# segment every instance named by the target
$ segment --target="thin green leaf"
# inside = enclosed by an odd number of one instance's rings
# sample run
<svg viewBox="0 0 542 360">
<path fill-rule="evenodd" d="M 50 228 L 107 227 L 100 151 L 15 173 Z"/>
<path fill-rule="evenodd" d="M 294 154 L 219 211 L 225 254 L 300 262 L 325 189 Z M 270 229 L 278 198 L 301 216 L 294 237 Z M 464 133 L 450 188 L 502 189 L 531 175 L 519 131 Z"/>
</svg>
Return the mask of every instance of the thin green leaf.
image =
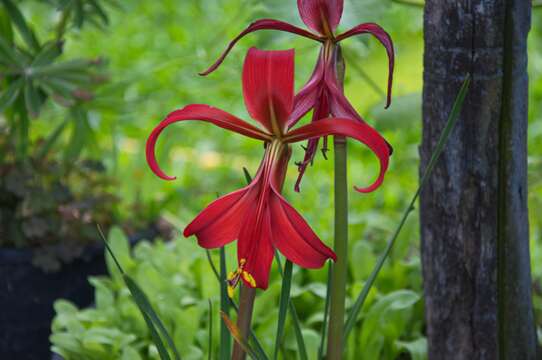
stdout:
<svg viewBox="0 0 542 360">
<path fill-rule="evenodd" d="M 252 180 L 252 178 L 248 170 L 244 167 L 243 166 L 243 171 L 247 184 L 251 184 L 250 183 Z"/>
<path fill-rule="evenodd" d="M 229 316 L 230 298 L 229 300 L 227 289 L 227 268 L 226 261 L 225 248 L 221 246 L 220 251 L 220 273 L 219 277 L 220 285 L 221 311 L 222 312 Z M 227 360 L 230 358 L 231 350 L 231 336 L 224 322 L 221 322 L 220 343 L 220 347 L 219 360 Z M 213 264 L 210 258 L 209 260 L 211 264 Z"/>
<path fill-rule="evenodd" d="M 24 80 L 22 78 L 17 80 L 10 84 L 6 90 L 0 95 L 0 112 L 4 112 L 2 111 L 13 104 L 17 98 L 24 84 Z"/>
<path fill-rule="evenodd" d="M 87 0 L 90 2 L 89 3 L 95 11 L 95 12 L 102 20 L 105 25 L 109 24 L 109 19 L 106 13 L 96 0 Z"/>
<path fill-rule="evenodd" d="M 88 122 L 88 116 L 86 111 L 79 107 L 77 107 L 72 109 L 71 113 L 74 118 L 73 121 L 73 127 L 71 136 L 68 144 L 66 148 L 64 153 L 64 157 L 65 163 L 69 166 L 73 165 L 80 155 L 88 141 L 89 135 L 90 124 Z"/>
<path fill-rule="evenodd" d="M 36 117 L 39 115 L 40 107 L 40 96 L 35 87 L 32 80 L 26 80 L 24 87 L 24 95 L 25 105 L 28 112 L 31 117 Z"/>
<path fill-rule="evenodd" d="M 31 67 L 40 66 L 44 65 L 49 64 L 56 58 L 61 55 L 61 48 L 57 42 L 48 42 L 42 47 L 40 51 L 36 56 L 31 64 Z"/>
<path fill-rule="evenodd" d="M 290 293 L 292 276 L 293 266 L 292 261 L 286 260 L 283 273 L 282 280 L 281 293 L 279 303 L 279 308 L 277 328 L 274 351 L 273 359 L 276 360 L 278 359 L 279 350 L 281 346 L 284 333 L 284 328 L 286 321 L 286 316 L 288 308 L 290 301 Z"/>
<path fill-rule="evenodd" d="M 376 279 L 383 265 L 390 253 L 409 215 L 414 209 L 414 205 L 420 193 L 428 179 L 431 175 L 452 131 L 458 120 L 466 96 L 468 91 L 471 79 L 468 74 L 455 100 L 454 104 L 443 131 L 433 152 L 428 165 L 424 172 L 417 190 L 414 195 L 399 224 L 389 241 L 384 252 L 379 259 L 358 297 L 348 316 L 345 326 L 344 339 L 345 343 L 355 324 L 368 294 Z"/>
<path fill-rule="evenodd" d="M 44 144 L 40 148 L 36 158 L 39 160 L 43 160 L 47 156 L 54 145 L 58 140 L 65 129 L 71 118 L 66 117 L 55 129 L 51 135 L 47 139 Z"/>
<path fill-rule="evenodd" d="M 212 342 L 213 334 L 213 328 L 212 315 L 213 311 L 212 307 L 212 303 L 210 299 L 208 299 L 209 309 L 208 308 L 209 313 L 208 320 L 209 331 L 208 336 L 208 359 L 211 360 L 212 358 L 213 340 Z"/>
<path fill-rule="evenodd" d="M 5 8 L 9 15 L 11 20 L 18 30 L 21 36 L 31 50 L 38 52 L 40 48 L 39 43 L 36 38 L 33 32 L 27 24 L 22 14 L 14 3 L 11 2 L 11 0 L 1 0 L 4 4 Z"/>
<path fill-rule="evenodd" d="M 75 1 L 74 24 L 75 22 L 76 27 L 80 28 L 83 26 L 84 20 L 84 12 L 83 5 L 81 1 Z"/>
<path fill-rule="evenodd" d="M 182 360 L 171 337 L 160 319 L 154 310 L 143 290 L 140 289 L 136 282 L 129 277 L 124 271 L 109 245 L 103 232 L 100 226 L 98 224 L 97 226 L 99 234 L 108 252 L 114 261 L 119 271 L 122 275 L 123 279 L 146 322 L 154 342 L 158 349 L 162 360 L 169 360 L 171 359 L 156 328 L 157 326 L 160 331 L 161 335 L 165 338 L 169 346 L 173 351 L 176 360 Z"/>
<path fill-rule="evenodd" d="M 331 284 L 332 280 L 332 265 L 331 261 L 328 265 L 328 273 L 326 291 L 326 298 L 324 306 L 324 316 L 322 324 L 320 345 L 318 351 L 318 355 L 317 359 L 322 360 L 325 358 L 325 354 L 324 350 L 325 342 L 327 331 L 329 314 L 329 310 L 331 294 L 330 289 L 332 288 Z"/>
<path fill-rule="evenodd" d="M 17 54 L 10 44 L 4 39 L 0 36 L 0 63 L 3 63 L 7 65 L 11 65 L 17 68 L 22 67 L 21 58 Z"/>
<path fill-rule="evenodd" d="M 298 348 L 299 356 L 301 360 L 307 360 L 308 356 L 305 343 L 302 332 L 301 325 L 295 306 L 290 298 L 288 306 L 294 329 L 294 333 L 295 335 Z M 278 264 L 279 271 L 280 277 L 284 277 L 280 258 L 277 252 L 275 250 L 275 258 Z"/>
<path fill-rule="evenodd" d="M 245 341 L 241 335 L 240 329 L 233 322 L 227 315 L 221 312 L 222 319 L 228 329 L 235 340 L 241 347 L 252 359 L 259 360 L 259 357 L 249 344 Z"/>
<path fill-rule="evenodd" d="M 10 18 L 7 12 L 4 8 L 0 8 L 0 38 L 4 38 L 6 42 L 10 44 L 13 42 L 13 33 Z"/>
<path fill-rule="evenodd" d="M 33 67 L 32 71 L 34 75 L 46 75 L 50 76 L 55 75 L 63 75 L 67 73 L 74 73 L 72 72 L 84 73 L 87 71 L 89 66 L 92 65 L 92 61 L 85 59 L 74 59 L 76 60 L 64 61 L 66 62 L 47 64 Z"/>
</svg>

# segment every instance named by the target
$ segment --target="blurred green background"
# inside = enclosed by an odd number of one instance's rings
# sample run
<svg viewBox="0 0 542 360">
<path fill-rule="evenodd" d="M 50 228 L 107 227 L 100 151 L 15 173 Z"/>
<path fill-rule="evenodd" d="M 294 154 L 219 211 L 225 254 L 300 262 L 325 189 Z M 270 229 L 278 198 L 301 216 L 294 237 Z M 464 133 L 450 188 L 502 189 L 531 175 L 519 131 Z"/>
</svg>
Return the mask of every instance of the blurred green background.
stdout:
<svg viewBox="0 0 542 360">
<path fill-rule="evenodd" d="M 218 71 L 205 78 L 196 74 L 210 65 L 233 37 L 254 19 L 270 17 L 301 25 L 294 0 L 222 0 L 146 1 L 124 0 L 120 9 L 109 8 L 110 26 L 102 28 L 88 26 L 67 36 L 65 58 L 103 56 L 108 62 L 109 83 L 99 88 L 95 100 L 88 104 L 92 132 L 84 156 L 103 160 L 115 181 L 115 192 L 120 200 L 117 211 L 121 219 L 164 217 L 180 230 L 217 195 L 236 190 L 244 184 L 242 166 L 254 173 L 264 152 L 260 143 L 206 124 L 188 123 L 173 126 L 164 132 L 157 146 L 158 160 L 167 174 L 178 176 L 176 181 L 166 183 L 152 174 L 145 161 L 145 141 L 151 130 L 168 112 L 191 103 L 207 103 L 249 120 L 242 98 L 240 74 L 244 55 L 250 46 L 266 49 L 296 48 L 296 90 L 306 81 L 315 63 L 318 46 L 311 41 L 283 33 L 260 32 L 243 39 Z M 386 53 L 379 43 L 368 36 L 351 39 L 343 44 L 347 59 L 346 93 L 360 113 L 388 139 L 395 149 L 385 183 L 376 193 L 363 195 L 350 191 L 350 293 L 353 299 L 363 285 L 416 188 L 418 177 L 418 147 L 421 137 L 421 98 L 423 63 L 423 8 L 396 4 L 388 0 L 346 0 L 341 30 L 363 22 L 377 22 L 393 36 L 397 54 L 393 101 L 390 110 L 383 110 L 387 65 Z M 415 212 L 407 223 L 364 308 L 362 318 L 349 342 L 350 359 L 425 359 L 425 348 L 418 223 Z M 215 311 L 219 306 L 218 286 L 205 257 L 205 252 L 196 246 L 195 239 L 184 239 L 180 234 L 173 244 L 139 245 L 132 259 L 128 253 L 121 256 L 172 329 L 182 352 L 195 359 L 207 353 L 207 299 L 212 299 Z M 57 349 L 68 359 L 117 359 L 158 358 L 143 324 L 114 270 L 112 278 L 92 280 L 97 289 L 97 308 L 80 312 L 63 302 L 57 303 L 58 314 L 52 339 Z M 542 219 L 542 124 L 542 10 L 535 10 L 530 41 L 529 200 L 535 302 L 539 335 L 542 328 Z M 320 155 L 304 177 L 299 195 L 292 190 L 298 172 L 292 160 L 284 189 L 286 198 L 299 210 L 326 244 L 331 245 L 333 220 L 332 151 L 327 162 Z M 323 310 L 327 269 L 312 271 L 295 269 L 293 298 L 304 325 L 304 335 L 313 359 L 316 353 Z M 273 347 L 280 281 L 275 270 L 269 290 L 257 296 L 255 320 L 256 330 L 266 349 Z M 363 145 L 349 143 L 349 184 L 364 185 L 376 176 L 377 161 Z M 65 110 L 51 103 L 32 127 L 32 139 L 42 138 L 66 118 Z M 50 30 L 57 19 L 48 5 L 34 1 L 23 9 L 30 21 Z M 288 327 L 283 356 L 294 359 L 295 343 Z M 123 237 L 116 229 L 111 236 L 118 251 L 122 252 Z M 302 160 L 302 148 L 295 146 L 293 160 Z M 65 133 L 57 148 L 69 143 L 69 133 Z M 218 316 L 215 316 L 215 348 L 218 342 Z M 227 247 L 231 257 L 234 250 L 233 244 Z"/>
</svg>

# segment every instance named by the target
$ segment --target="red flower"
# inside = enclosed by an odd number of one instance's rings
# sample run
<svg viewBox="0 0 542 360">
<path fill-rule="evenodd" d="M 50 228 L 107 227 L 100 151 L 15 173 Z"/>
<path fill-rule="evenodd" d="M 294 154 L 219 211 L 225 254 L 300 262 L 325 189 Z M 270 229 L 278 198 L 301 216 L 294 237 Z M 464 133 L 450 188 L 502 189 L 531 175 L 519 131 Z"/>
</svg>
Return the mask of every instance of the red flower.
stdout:
<svg viewBox="0 0 542 360">
<path fill-rule="evenodd" d="M 291 152 L 290 144 L 327 135 L 339 135 L 353 138 L 367 145 L 378 156 L 380 163 L 380 172 L 376 181 L 367 188 L 356 190 L 364 192 L 372 191 L 381 184 L 388 166 L 389 152 L 386 143 L 379 134 L 365 124 L 341 118 L 321 120 L 293 130 L 288 130 L 288 119 L 293 111 L 294 61 L 294 50 L 280 51 L 263 51 L 252 48 L 245 59 L 243 75 L 243 87 L 245 103 L 249 113 L 262 127 L 256 127 L 224 111 L 205 105 L 191 105 L 171 113 L 153 130 L 147 142 L 147 160 L 152 170 L 163 179 L 174 180 L 161 171 L 155 159 L 155 144 L 161 132 L 169 125 L 175 122 L 189 120 L 205 121 L 226 129 L 265 142 L 265 151 L 263 160 L 253 180 L 248 186 L 220 198 L 209 205 L 184 230 L 184 236 L 196 235 L 199 245 L 205 248 L 218 248 L 238 239 L 238 269 L 230 275 L 230 286 L 235 286 L 241 278 L 249 286 L 265 289 L 268 285 L 268 276 L 275 248 L 291 261 L 304 268 L 320 268 L 328 258 L 335 259 L 335 255 L 331 249 L 324 245 L 302 217 L 285 199 L 281 193 Z"/>
<path fill-rule="evenodd" d="M 224 60 L 233 47 L 241 38 L 250 33 L 261 30 L 276 30 L 293 33 L 322 43 L 322 47 L 316 67 L 310 79 L 295 97 L 294 104 L 294 109 L 288 121 L 288 127 L 293 126 L 303 116 L 312 109 L 313 110 L 312 121 L 316 121 L 330 116 L 354 119 L 363 122 L 363 120 L 345 97 L 337 79 L 336 69 L 337 67 L 338 43 L 345 39 L 358 34 L 370 34 L 376 37 L 386 48 L 389 60 L 388 90 L 386 107 L 390 106 L 394 64 L 394 50 L 391 38 L 379 25 L 372 23 L 360 24 L 343 33 L 336 35 L 334 33 L 340 21 L 343 10 L 343 0 L 297 0 L 298 8 L 302 20 L 312 32 L 307 31 L 290 24 L 281 21 L 270 19 L 264 19 L 253 22 L 231 42 L 218 60 L 208 69 L 200 74 L 206 75 L 214 71 Z M 307 147 L 304 160 L 298 164 L 300 173 L 294 189 L 299 192 L 300 181 L 308 165 L 312 162 L 318 147 L 318 138 L 309 140 Z M 323 155 L 327 150 L 327 138 L 324 138 Z"/>
</svg>

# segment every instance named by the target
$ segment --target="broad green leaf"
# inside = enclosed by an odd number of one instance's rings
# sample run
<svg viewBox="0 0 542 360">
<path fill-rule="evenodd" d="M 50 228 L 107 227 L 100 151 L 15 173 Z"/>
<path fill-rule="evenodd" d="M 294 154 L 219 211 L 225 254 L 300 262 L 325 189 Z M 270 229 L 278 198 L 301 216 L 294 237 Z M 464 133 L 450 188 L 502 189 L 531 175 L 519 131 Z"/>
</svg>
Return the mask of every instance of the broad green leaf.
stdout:
<svg viewBox="0 0 542 360">
<path fill-rule="evenodd" d="M 4 92 L 0 94 L 0 112 L 2 112 L 14 103 L 20 93 L 22 88 L 24 84 L 24 80 L 22 78 L 17 80 L 10 84 Z"/>
<path fill-rule="evenodd" d="M 18 30 L 21 36 L 26 43 L 30 49 L 36 52 L 40 49 L 39 43 L 36 38 L 33 32 L 27 24 L 22 14 L 16 5 L 10 0 L 2 0 L 6 10 L 9 15 L 11 20 Z"/>
</svg>

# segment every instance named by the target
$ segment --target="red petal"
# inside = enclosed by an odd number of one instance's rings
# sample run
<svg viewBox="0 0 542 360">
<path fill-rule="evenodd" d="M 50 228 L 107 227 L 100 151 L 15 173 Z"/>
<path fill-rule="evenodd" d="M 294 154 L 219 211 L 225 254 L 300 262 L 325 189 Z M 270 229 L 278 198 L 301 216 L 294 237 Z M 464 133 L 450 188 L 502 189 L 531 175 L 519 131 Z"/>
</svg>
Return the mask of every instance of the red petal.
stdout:
<svg viewBox="0 0 542 360">
<path fill-rule="evenodd" d="M 289 132 L 284 139 L 285 142 L 291 143 L 309 139 L 317 138 L 329 135 L 336 135 L 350 137 L 355 139 L 367 145 L 377 156 L 380 162 L 380 171 L 377 180 L 371 185 L 365 188 L 355 188 L 357 191 L 365 193 L 374 191 L 382 184 L 389 162 L 390 150 L 386 142 L 378 132 L 365 123 L 355 121 L 348 119 L 329 118 L 317 121 L 304 126 Z"/>
<path fill-rule="evenodd" d="M 209 68 L 200 74 L 204 76 L 212 72 L 218 68 L 235 45 L 241 38 L 250 33 L 261 30 L 277 30 L 297 34 L 314 40 L 321 41 L 321 38 L 305 30 L 281 21 L 270 19 L 261 19 L 250 24 L 247 28 L 231 41 L 226 49 L 216 62 Z"/>
<path fill-rule="evenodd" d="M 155 148 L 156 142 L 161 132 L 169 125 L 175 122 L 189 120 L 198 120 L 212 123 L 222 128 L 256 139 L 266 141 L 270 141 L 270 136 L 256 127 L 228 113 L 213 107 L 206 105 L 189 105 L 182 109 L 171 113 L 153 130 L 147 141 L 146 148 L 146 155 L 147 161 L 150 167 L 155 174 L 165 180 L 173 180 L 176 178 L 167 176 L 160 168 L 157 163 L 155 155 Z"/>
<path fill-rule="evenodd" d="M 248 111 L 253 118 L 257 120 L 269 131 L 277 135 L 282 133 L 285 128 L 287 119 L 292 111 L 294 90 L 294 59 L 295 53 L 293 49 L 282 51 L 265 51 L 251 48 L 246 57 L 243 70 L 243 90 L 245 102 Z"/>
<path fill-rule="evenodd" d="M 389 34 L 382 28 L 378 25 L 373 23 L 366 23 L 358 25 L 342 34 L 337 36 L 337 41 L 340 41 L 355 35 L 366 33 L 372 34 L 374 36 L 381 42 L 386 49 L 388 55 L 389 63 L 389 73 L 388 82 L 387 97 L 387 101 L 386 108 L 391 104 L 392 89 L 394 66 L 394 49 L 392 40 Z"/>
<path fill-rule="evenodd" d="M 314 107 L 316 102 L 322 91 L 324 72 L 324 63 L 322 59 L 322 50 L 320 50 L 320 54 L 316 65 L 311 76 L 307 82 L 294 98 L 294 108 L 288 120 L 288 128 L 292 127 L 308 112 Z"/>
<path fill-rule="evenodd" d="M 255 197 L 255 193 L 249 190 L 252 188 L 249 186 L 220 198 L 214 201 L 201 212 L 185 229 L 183 233 L 185 237 L 196 235 L 199 245 L 205 248 L 216 248 L 221 247 L 237 239 L 244 219 L 242 215 L 246 213 L 253 202 Z"/>
<path fill-rule="evenodd" d="M 261 215 L 261 217 L 256 209 L 246 213 L 244 217 L 245 221 L 239 234 L 238 247 L 238 261 L 241 262 L 241 259 L 245 259 L 246 263 L 244 270 L 248 272 L 254 279 L 257 287 L 265 290 L 268 286 L 270 269 L 274 254 L 274 249 L 272 245 L 271 236 L 272 229 L 269 209 L 265 206 Z M 243 280 L 247 286 L 252 286 L 244 278 Z"/>
<path fill-rule="evenodd" d="M 334 252 L 321 241 L 302 217 L 274 188 L 270 198 L 270 204 L 271 216 L 273 223 L 273 234 L 272 238 L 274 246 L 291 261 L 304 268 L 318 268 L 322 267 L 327 259 L 337 260 Z"/>
<path fill-rule="evenodd" d="M 334 32 L 340 21 L 343 11 L 343 0 L 298 0 L 298 9 L 302 20 L 309 28 L 323 35 L 327 35 L 326 26 L 329 31 Z"/>
</svg>

